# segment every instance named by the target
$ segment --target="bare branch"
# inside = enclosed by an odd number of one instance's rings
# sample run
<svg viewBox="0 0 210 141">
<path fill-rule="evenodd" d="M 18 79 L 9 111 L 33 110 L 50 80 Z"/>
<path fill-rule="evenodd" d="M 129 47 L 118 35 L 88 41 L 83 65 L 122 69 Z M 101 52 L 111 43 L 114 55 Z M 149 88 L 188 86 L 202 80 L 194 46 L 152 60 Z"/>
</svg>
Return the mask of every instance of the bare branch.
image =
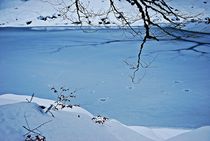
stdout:
<svg viewBox="0 0 210 141">
<path fill-rule="evenodd" d="M 35 130 L 39 130 L 37 129 L 39 128 L 52 121 L 52 120 L 47 121 L 32 129 L 30 127 L 28 121 L 26 117 L 26 115 L 24 115 L 24 118 L 26 122 L 27 126 L 28 127 L 22 126 L 22 127 L 28 131 L 26 134 L 23 135 L 26 136 L 30 134 L 31 133 L 33 133 L 37 135 L 41 135 L 42 137 L 41 133 L 40 133 Z"/>
<path fill-rule="evenodd" d="M 120 28 L 124 27 L 131 29 L 134 34 L 138 36 L 140 32 L 143 35 L 142 42 L 141 42 L 137 56 L 136 66 L 133 67 L 134 71 L 133 76 L 135 76 L 136 72 L 142 67 L 141 62 L 141 55 L 144 47 L 147 41 L 151 39 L 158 41 L 158 36 L 152 33 L 152 27 L 156 27 L 166 34 L 170 36 L 178 39 L 180 37 L 169 32 L 162 27 L 153 17 L 154 15 L 158 17 L 156 18 L 162 19 L 162 22 L 168 23 L 176 28 L 183 26 L 183 21 L 186 21 L 195 16 L 195 15 L 191 16 L 187 16 L 182 13 L 178 10 L 172 7 L 165 2 L 165 0 L 132 0 L 120 1 L 108 0 L 102 2 L 108 2 L 108 6 L 107 6 L 102 10 L 97 12 L 92 8 L 88 5 L 92 2 L 88 0 L 88 4 L 81 0 L 71 0 L 71 2 L 64 12 L 62 14 L 66 16 L 68 12 L 76 13 L 76 18 L 70 19 L 75 24 L 83 26 L 83 24 L 92 26 L 94 25 L 101 26 L 114 25 Z M 129 8 L 131 8 L 137 13 L 136 16 L 130 15 L 126 10 L 122 8 L 122 3 L 127 3 Z M 142 21 L 144 29 L 144 34 L 134 28 L 133 25 L 135 23 L 141 23 Z"/>
<path fill-rule="evenodd" d="M 29 101 L 26 97 L 26 101 L 29 103 L 31 103 L 33 99 L 34 95 L 34 93 L 33 93 Z"/>
</svg>

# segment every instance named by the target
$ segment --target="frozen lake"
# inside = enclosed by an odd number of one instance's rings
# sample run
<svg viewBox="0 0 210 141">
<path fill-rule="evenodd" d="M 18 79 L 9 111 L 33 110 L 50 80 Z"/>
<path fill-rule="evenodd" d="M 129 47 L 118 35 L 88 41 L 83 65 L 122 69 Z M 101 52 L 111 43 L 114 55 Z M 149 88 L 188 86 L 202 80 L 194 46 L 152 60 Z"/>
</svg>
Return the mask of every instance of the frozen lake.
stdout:
<svg viewBox="0 0 210 141">
<path fill-rule="evenodd" d="M 139 43 L 139 39 L 124 31 L 116 29 L 104 30 L 32 30 L 29 28 L 0 28 L 0 94 L 11 93 L 29 95 L 33 93 L 38 97 L 54 99 L 55 95 L 49 89 L 54 86 L 58 88 L 62 86 L 75 90 L 77 97 L 74 102 L 80 105 L 92 113 L 97 115 L 99 114 L 114 118 L 128 125 L 140 125 L 158 127 L 169 127 L 192 128 L 206 125 L 210 125 L 210 48 L 209 44 L 202 44 L 194 50 L 175 51 L 179 49 L 195 46 L 196 42 L 174 40 L 150 41 L 146 44 L 142 57 L 147 64 L 151 63 L 148 68 L 141 68 L 137 74 L 137 79 L 142 79 L 137 83 L 132 83 L 129 77 L 133 72 L 125 62 L 135 63 Z M 191 35 L 193 41 L 210 42 L 210 34 L 187 33 L 183 32 L 183 36 L 187 35 Z"/>
</svg>

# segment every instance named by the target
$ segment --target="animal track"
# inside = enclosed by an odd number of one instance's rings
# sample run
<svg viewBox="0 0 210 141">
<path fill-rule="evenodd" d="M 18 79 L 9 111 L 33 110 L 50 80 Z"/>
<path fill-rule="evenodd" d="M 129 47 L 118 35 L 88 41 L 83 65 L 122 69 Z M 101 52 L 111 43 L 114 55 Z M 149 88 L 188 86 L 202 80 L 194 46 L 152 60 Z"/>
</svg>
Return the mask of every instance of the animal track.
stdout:
<svg viewBox="0 0 210 141">
<path fill-rule="evenodd" d="M 184 89 L 185 92 L 190 92 L 190 90 L 188 89 Z"/>
</svg>

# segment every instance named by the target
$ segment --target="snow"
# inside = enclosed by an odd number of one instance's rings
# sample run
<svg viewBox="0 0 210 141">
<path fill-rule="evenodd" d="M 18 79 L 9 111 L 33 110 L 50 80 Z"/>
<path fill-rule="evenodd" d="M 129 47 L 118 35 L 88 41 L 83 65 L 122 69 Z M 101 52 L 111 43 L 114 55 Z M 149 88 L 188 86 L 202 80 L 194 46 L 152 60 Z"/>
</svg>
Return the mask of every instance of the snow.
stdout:
<svg viewBox="0 0 210 141">
<path fill-rule="evenodd" d="M 200 1 L 196 0 L 188 0 L 184 1 L 178 0 L 174 1 L 176 0 L 167 0 L 169 4 L 170 4 L 176 8 L 181 11 L 183 11 L 183 13 L 190 13 L 191 16 L 198 15 L 202 17 L 204 17 L 204 18 L 209 16 L 209 10 L 210 12 L 209 6 L 210 4 L 208 0 L 204 0 Z"/>
<path fill-rule="evenodd" d="M 21 95 L 7 94 L 3 94 L 5 95 L 1 95 L 1 101 L 0 105 L 11 104 L 17 103 L 19 102 L 23 102 L 23 100 L 30 99 L 31 97 L 32 96 Z M 54 101 L 52 100 L 47 99 L 43 99 L 35 97 L 33 98 L 33 102 L 38 103 L 40 104 L 38 105 L 42 105 L 48 107 L 49 105 L 54 103 Z M 73 107 L 75 108 L 70 110 L 71 112 L 73 112 L 82 113 L 87 115 L 92 116 L 92 114 L 85 110 L 79 107 Z M 70 111 L 68 110 L 70 109 L 62 109 L 65 111 Z"/>
<path fill-rule="evenodd" d="M 20 0 L 13 0 L 12 2 L 2 1 L 0 1 L 1 9 L 0 16 L 1 26 L 21 26 L 19 27 L 26 26 L 75 26 L 75 24 L 72 24 L 75 20 L 77 16 L 75 12 L 73 13 L 69 12 L 68 14 L 68 18 L 65 18 L 65 16 L 61 17 L 57 16 L 59 14 L 63 14 L 65 11 L 65 7 L 70 4 L 71 1 L 65 0 L 30 0 L 23 2 L 22 1 L 20 5 Z M 83 1 L 83 5 L 88 5 L 89 8 L 94 7 L 94 8 L 97 14 L 97 12 L 102 12 L 104 9 L 104 7 L 108 7 L 109 3 L 106 2 L 108 1 L 103 1 L 94 0 L 90 1 Z M 52 17 L 53 15 L 58 17 L 54 19 L 50 19 L 46 21 L 40 20 L 39 16 L 44 17 L 48 16 Z M 29 25 L 26 24 L 27 21 L 31 21 L 33 22 Z M 94 21 L 98 23 L 98 19 L 94 19 L 96 20 Z M 9 6 L 13 4 L 13 7 Z M 2 16 L 6 14 L 8 16 Z M 97 4 L 97 6 L 94 5 Z"/>
<path fill-rule="evenodd" d="M 191 129 L 183 129 L 167 128 L 150 128 L 142 126 L 131 126 L 128 128 L 132 129 L 137 132 L 146 136 L 147 137 L 157 141 L 163 141 L 176 136 L 181 134 L 186 133 L 191 131 Z"/>
<path fill-rule="evenodd" d="M 145 45 L 142 56 L 143 65 L 150 64 L 147 68 L 140 68 L 135 79 L 136 84 L 131 82 L 130 76 L 134 72 L 125 63 L 136 64 L 136 55 L 141 37 L 130 34 L 130 30 L 121 30 L 115 27 L 104 28 L 98 27 L 76 27 L 68 20 L 61 17 L 44 21 L 40 17 L 53 16 L 59 14 L 57 10 L 64 6 L 60 0 L 9 0 L 0 0 L 0 123 L 0 141 L 24 140 L 23 136 L 27 131 L 21 126 L 27 126 L 26 117 L 29 122 L 30 127 L 33 128 L 47 121 L 53 120 L 38 130 L 49 140 L 70 140 L 81 141 L 85 140 L 96 141 L 125 141 L 129 140 L 134 141 L 210 141 L 210 118 L 209 90 L 210 79 L 209 75 L 210 69 L 209 49 L 210 33 L 210 24 L 205 24 L 201 22 L 188 23 L 181 30 L 165 27 L 171 33 L 181 36 L 184 40 L 173 39 L 154 28 L 152 32 L 159 36 L 160 42 L 149 40 Z M 52 103 L 56 96 L 49 91 L 53 87 L 66 87 L 76 91 L 76 99 L 71 101 L 82 106 L 71 109 L 66 108 L 61 111 L 53 112 L 55 118 L 43 112 L 38 105 L 43 105 L 47 107 Z M 201 18 L 210 17 L 210 2 L 193 0 L 183 1 L 168 0 L 171 5 L 184 12 L 194 16 L 198 13 Z M 91 119 L 99 114 L 111 118 L 102 125 L 97 124 Z M 102 6 L 100 0 L 90 1 L 97 4 L 97 10 L 106 5 L 106 1 Z M 129 13 L 135 15 L 137 11 L 131 13 L 123 0 L 120 5 Z M 36 96 L 31 103 L 27 103 L 25 99 L 29 99 L 33 92 Z M 143 27 L 133 27 L 141 31 Z M 25 24 L 32 20 L 30 26 Z M 195 50 L 188 49 L 193 46 Z M 17 95 L 4 93 L 17 93 Z M 134 23 L 138 25 L 142 23 Z"/>
<path fill-rule="evenodd" d="M 54 141 L 61 140 L 66 141 L 70 140 L 81 141 L 85 140 L 90 141 L 128 141 L 126 140 L 135 141 L 176 141 L 186 141 L 190 139 L 194 141 L 198 140 L 207 141 L 210 139 L 209 133 L 210 129 L 210 126 L 202 127 L 197 129 L 191 130 L 178 129 L 156 128 L 151 128 L 136 126 L 129 127 L 113 119 L 110 119 L 103 124 L 104 125 L 94 123 L 91 119 L 93 115 L 81 108 L 75 107 L 72 109 L 56 111 L 52 111 L 55 117 L 45 113 L 39 106 L 42 105 L 48 106 L 53 101 L 34 97 L 32 103 L 25 102 L 25 98 L 31 98 L 28 96 L 23 96 L 11 94 L 0 95 L 0 104 L 1 102 L 0 111 L 0 137 L 1 141 L 24 140 L 24 134 L 28 133 L 22 126 L 28 127 L 32 129 L 46 122 L 47 123 L 38 128 L 38 132 L 45 136 L 47 140 Z"/>
<path fill-rule="evenodd" d="M 204 127 L 202 127 L 190 132 L 182 134 L 167 140 L 168 141 L 197 141 L 199 140 L 206 141 L 210 140 L 210 133 L 209 135 L 210 131 L 210 127 L 208 126 Z"/>
<path fill-rule="evenodd" d="M 11 0 L 9 1 L 5 0 L 0 0 L 0 27 L 11 27 L 40 26 L 77 26 L 73 23 L 77 17 L 76 12 L 72 13 L 71 12 L 67 13 L 67 18 L 64 16 L 58 16 L 56 15 L 65 13 L 67 5 L 70 5 L 71 1 L 67 0 L 25 0 L 27 1 L 21 0 Z M 168 0 L 167 2 L 173 7 L 181 11 L 179 15 L 183 15 L 187 17 L 191 16 L 197 19 L 199 14 L 199 18 L 203 19 L 210 16 L 210 11 L 208 7 L 210 6 L 210 2 L 203 3 L 205 2 L 205 0 L 201 1 L 194 0 L 180 1 L 182 0 L 174 1 Z M 92 0 L 90 1 L 82 0 L 83 5 L 86 5 L 88 9 L 93 9 L 97 13 L 103 13 L 102 11 L 108 10 L 109 5 L 109 1 L 99 0 Z M 135 9 L 131 5 L 124 1 L 115 1 L 116 5 L 117 5 L 118 9 L 123 9 L 125 15 L 131 19 L 138 16 L 139 10 Z M 109 18 L 111 22 L 110 26 L 111 25 L 121 24 L 110 14 Z M 155 12 L 151 18 L 152 19 L 158 20 L 159 23 L 164 22 L 162 16 L 158 16 L 158 19 Z M 103 17 L 93 18 L 91 23 L 94 25 L 98 25 L 98 21 Z M 48 17 L 57 16 L 53 19 L 49 19 L 45 21 L 40 19 L 40 17 Z M 132 23 L 133 26 L 137 26 L 142 25 L 142 21 Z M 25 23 L 32 20 L 32 23 L 28 25 Z M 73 12 L 73 9 L 69 10 Z M 84 23 L 83 25 L 89 25 Z"/>
<path fill-rule="evenodd" d="M 38 129 L 47 139 L 51 141 L 64 140 L 75 140 L 80 141 L 87 140 L 94 141 L 103 140 L 118 141 L 122 140 L 119 135 L 126 132 L 128 133 L 126 137 L 131 138 L 131 136 L 134 140 L 153 141 L 134 132 L 128 128 L 115 121 L 110 120 L 110 121 L 103 125 L 99 125 L 93 122 L 91 119 L 93 116 L 87 113 L 89 112 L 81 112 L 80 108 L 75 109 L 66 111 L 57 111 L 53 113 L 55 117 L 50 116 L 52 115 L 45 114 L 39 106 L 44 103 L 49 106 L 50 100 L 47 100 L 35 98 L 34 101 L 38 101 L 42 103 L 38 105 L 35 103 L 28 103 L 24 101 L 11 104 L 10 97 L 13 102 L 17 97 L 17 101 L 24 97 L 29 97 L 27 96 L 4 95 L 0 97 L 0 101 L 7 102 L 6 98 L 10 104 L 2 105 L 0 107 L 0 113 L 1 117 L 0 119 L 1 123 L 0 130 L 0 135 L 1 141 L 16 140 L 23 140 L 23 136 L 26 132 L 22 126 L 26 126 L 26 121 L 24 117 L 26 117 L 30 128 L 33 128 L 47 121 L 53 120 L 42 127 Z M 115 132 L 111 131 L 115 130 Z M 80 117 L 77 116 L 80 115 Z"/>
</svg>

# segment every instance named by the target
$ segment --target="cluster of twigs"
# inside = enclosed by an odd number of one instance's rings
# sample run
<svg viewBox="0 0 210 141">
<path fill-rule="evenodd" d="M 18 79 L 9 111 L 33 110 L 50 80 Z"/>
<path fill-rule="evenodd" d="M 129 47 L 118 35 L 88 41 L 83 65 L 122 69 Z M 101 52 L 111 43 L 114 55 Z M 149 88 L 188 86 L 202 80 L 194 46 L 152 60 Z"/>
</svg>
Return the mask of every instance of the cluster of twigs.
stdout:
<svg viewBox="0 0 210 141">
<path fill-rule="evenodd" d="M 76 90 L 75 90 L 71 92 L 67 95 L 65 93 L 70 91 L 70 89 L 62 87 L 61 87 L 58 89 L 57 89 L 54 87 L 52 87 L 51 90 L 55 95 L 56 93 L 57 97 L 56 101 L 47 108 L 48 107 L 43 106 L 39 106 L 43 111 L 45 108 L 45 113 L 50 113 L 54 118 L 53 112 L 52 114 L 51 110 L 60 110 L 64 108 L 73 108 L 73 106 L 77 107 L 81 106 L 77 104 L 72 105 L 71 103 L 70 105 L 71 99 L 77 97 L 74 95 L 76 92 Z M 27 130 L 27 133 L 24 134 L 25 140 L 26 141 L 46 141 L 46 137 L 40 133 L 39 128 L 52 121 L 53 120 L 50 120 L 41 124 L 34 128 L 30 128 L 28 121 L 26 117 L 26 115 L 24 115 L 25 121 L 27 126 L 23 126 L 23 128 Z M 33 93 L 30 99 L 26 99 L 27 102 L 30 103 L 31 103 L 34 97 L 34 93 Z M 80 115 L 77 116 L 80 117 Z"/>
<path fill-rule="evenodd" d="M 155 35 L 152 35 L 151 31 L 151 27 L 157 27 L 166 32 L 152 17 L 154 17 L 155 12 L 155 16 L 159 16 L 158 18 L 162 17 L 165 21 L 170 23 L 174 25 L 175 26 L 179 26 L 181 22 L 178 21 L 184 20 L 191 17 L 184 16 L 176 9 L 175 9 L 166 3 L 165 0 L 125 0 L 127 1 L 122 2 L 119 0 L 110 0 L 104 1 L 105 4 L 109 3 L 109 6 L 108 6 L 101 11 L 98 11 L 90 6 L 91 4 L 86 1 L 82 0 L 70 0 L 68 4 L 64 2 L 63 3 L 63 8 L 59 9 L 59 11 L 63 17 L 64 17 L 70 20 L 74 24 L 80 25 L 82 26 L 83 24 L 88 25 L 94 25 L 93 21 L 94 19 L 98 19 L 99 20 L 97 25 L 110 25 L 110 24 L 119 26 L 128 27 L 133 30 L 136 34 L 139 32 L 134 29 L 133 29 L 132 24 L 137 22 L 142 21 L 144 26 L 145 32 L 143 40 L 140 46 L 140 50 L 138 55 L 138 59 L 136 67 L 136 70 L 138 70 L 140 66 L 140 55 L 147 39 L 153 39 L 158 40 Z M 137 13 L 135 17 L 130 16 L 121 6 L 124 2 L 128 2 L 133 11 L 137 11 Z M 76 14 L 76 18 L 74 17 L 69 16 L 68 14 Z"/>
<path fill-rule="evenodd" d="M 175 38 L 180 38 L 163 28 L 160 23 L 164 22 L 166 23 L 170 23 L 170 26 L 177 28 L 182 27 L 184 22 L 190 21 L 192 22 L 197 21 L 196 19 L 199 14 L 190 16 L 182 12 L 168 4 L 165 0 L 123 0 L 125 1 L 119 0 L 100 0 L 96 3 L 102 3 L 98 5 L 105 5 L 101 10 L 97 9 L 94 2 L 97 1 L 77 0 L 71 0 L 67 1 L 61 0 L 59 3 L 49 3 L 56 7 L 60 7 L 55 9 L 59 12 L 59 16 L 71 22 L 71 24 L 77 25 L 82 27 L 83 25 L 96 26 L 116 26 L 120 28 L 126 28 L 131 29 L 132 33 L 136 35 L 141 35 L 142 39 L 137 55 L 137 60 L 135 64 L 130 68 L 135 71 L 133 71 L 132 81 L 134 82 L 135 77 L 136 73 L 140 68 L 144 68 L 144 65 L 142 63 L 141 54 L 146 42 L 149 40 L 159 40 L 157 35 L 151 31 L 154 26 L 159 29 L 165 33 Z M 138 25 L 143 23 L 144 31 L 140 31 L 132 26 L 134 25 Z M 204 19 L 209 23 L 209 18 Z M 133 11 L 128 12 L 127 8 Z M 123 7 L 124 4 L 127 7 Z M 47 0 L 42 0 L 47 2 Z"/>
<path fill-rule="evenodd" d="M 78 104 L 72 104 L 70 103 L 72 98 L 76 98 L 76 95 L 73 95 L 78 91 L 76 90 L 75 90 L 71 92 L 68 92 L 71 90 L 68 88 L 61 87 L 58 89 L 57 90 L 54 86 L 53 88 L 52 86 L 51 91 L 53 91 L 53 93 L 57 95 L 56 101 L 52 104 L 46 109 L 45 113 L 50 113 L 54 118 L 53 112 L 52 114 L 51 110 L 57 111 L 58 110 L 62 110 L 63 108 L 67 108 L 80 107 L 80 105 Z M 66 94 L 67 93 L 69 94 Z"/>
<path fill-rule="evenodd" d="M 26 141 L 46 141 L 46 137 L 44 135 L 43 136 L 39 130 L 39 128 L 52 121 L 53 120 L 50 120 L 41 124 L 34 128 L 30 128 L 28 121 L 26 117 L 26 115 L 24 115 L 25 121 L 27 126 L 23 126 L 23 128 L 27 130 L 27 133 L 24 134 L 25 140 Z"/>
<path fill-rule="evenodd" d="M 120 27 L 120 28 L 125 27 L 131 29 L 135 34 L 139 34 L 143 35 L 142 42 L 141 42 L 137 56 L 137 60 L 136 64 L 131 68 L 134 70 L 133 77 L 135 77 L 135 73 L 139 70 L 139 68 L 143 66 L 141 63 L 141 57 L 142 51 L 147 40 L 153 39 L 158 40 L 157 36 L 152 33 L 151 28 L 156 27 L 169 35 L 174 36 L 169 32 L 163 28 L 161 26 L 157 21 L 161 16 L 164 21 L 169 23 L 176 27 L 181 26 L 181 21 L 186 20 L 194 17 L 185 16 L 178 10 L 169 5 L 163 0 L 128 0 L 124 1 L 118 0 L 114 0 L 98 1 L 104 3 L 105 7 L 101 11 L 91 6 L 91 1 L 81 0 L 69 0 L 68 3 L 62 2 L 63 7 L 58 9 L 58 11 L 63 18 L 68 20 L 72 22 L 72 24 L 81 25 L 79 26 L 88 25 L 92 26 L 95 25 L 104 25 L 102 26 L 112 25 Z M 133 28 L 133 23 L 143 23 L 144 33 Z M 122 7 L 122 3 L 127 3 L 128 8 L 132 9 L 131 14 L 133 11 L 136 15 L 134 16 L 126 11 L 126 9 Z M 98 20 L 98 22 L 95 21 Z"/>
<path fill-rule="evenodd" d="M 66 107 L 67 108 L 73 108 L 73 106 L 75 106 L 79 107 L 80 106 L 76 104 L 74 105 L 70 104 L 72 98 L 76 98 L 75 92 L 76 94 L 77 90 L 71 91 L 73 92 L 68 92 L 71 90 L 68 88 L 60 87 L 60 89 L 55 89 L 57 88 L 53 87 L 50 89 L 54 92 L 53 93 L 57 95 L 57 100 L 53 103 L 55 103 L 52 108 L 55 110 L 57 110 L 62 109 Z M 67 93 L 69 94 L 66 94 Z"/>
</svg>

